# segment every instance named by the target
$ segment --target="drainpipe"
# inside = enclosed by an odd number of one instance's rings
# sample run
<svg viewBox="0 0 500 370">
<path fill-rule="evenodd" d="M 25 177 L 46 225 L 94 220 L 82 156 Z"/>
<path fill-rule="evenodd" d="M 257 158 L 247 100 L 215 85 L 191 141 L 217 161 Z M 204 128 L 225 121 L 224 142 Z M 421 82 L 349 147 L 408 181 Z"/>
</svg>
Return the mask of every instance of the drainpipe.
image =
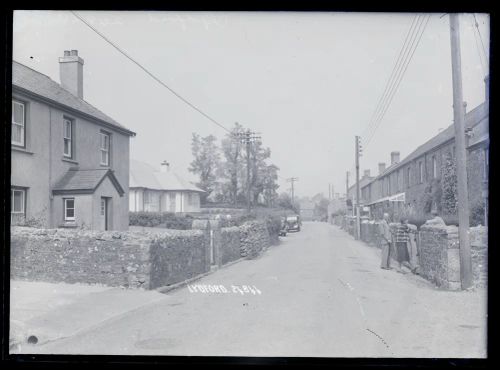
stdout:
<svg viewBox="0 0 500 370">
<path fill-rule="evenodd" d="M 52 129 L 52 109 L 49 105 L 49 143 L 48 147 L 49 151 L 49 205 L 48 214 L 49 228 L 52 228 L 53 224 L 53 217 L 52 213 L 53 207 L 53 195 L 51 190 L 52 184 Z"/>
</svg>

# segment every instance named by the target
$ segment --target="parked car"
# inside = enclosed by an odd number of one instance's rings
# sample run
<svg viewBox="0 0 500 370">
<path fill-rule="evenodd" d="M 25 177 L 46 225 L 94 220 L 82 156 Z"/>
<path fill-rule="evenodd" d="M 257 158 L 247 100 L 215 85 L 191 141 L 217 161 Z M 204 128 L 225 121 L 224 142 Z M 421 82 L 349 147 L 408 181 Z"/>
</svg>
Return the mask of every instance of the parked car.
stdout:
<svg viewBox="0 0 500 370">
<path fill-rule="evenodd" d="M 285 218 L 282 218 L 281 221 L 281 228 L 279 234 L 279 236 L 286 236 L 286 235 L 288 231 L 288 225 Z"/>
<path fill-rule="evenodd" d="M 288 231 L 300 231 L 302 222 L 301 221 L 300 216 L 296 215 L 290 215 L 292 216 L 288 216 L 287 215 L 286 222 L 288 226 Z"/>
</svg>

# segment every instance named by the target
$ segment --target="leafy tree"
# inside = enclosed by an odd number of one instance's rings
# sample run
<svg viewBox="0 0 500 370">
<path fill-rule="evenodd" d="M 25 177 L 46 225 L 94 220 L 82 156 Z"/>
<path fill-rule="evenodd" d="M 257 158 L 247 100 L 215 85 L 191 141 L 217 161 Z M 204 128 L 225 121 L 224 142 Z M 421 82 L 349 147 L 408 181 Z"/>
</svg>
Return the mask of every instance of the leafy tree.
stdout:
<svg viewBox="0 0 500 370">
<path fill-rule="evenodd" d="M 218 175 L 227 181 L 222 185 L 221 190 L 222 194 L 226 194 L 224 198 L 235 205 L 238 199 L 239 178 L 241 178 L 244 164 L 243 151 L 243 145 L 237 135 L 243 131 L 243 127 L 236 122 L 233 128 L 221 142 L 221 149 L 224 161 L 222 162 L 218 172 Z"/>
<path fill-rule="evenodd" d="M 279 194 L 277 201 L 277 205 L 281 208 L 292 210 L 297 213 L 301 212 L 300 211 L 300 207 L 296 204 L 293 203 L 289 194 L 283 192 Z"/>
<path fill-rule="evenodd" d="M 193 132 L 191 145 L 192 153 L 194 158 L 189 167 L 189 171 L 198 175 L 199 177 L 199 181 L 196 185 L 207 192 L 203 194 L 201 201 L 205 202 L 215 188 L 217 179 L 216 172 L 220 162 L 219 151 L 216 142 L 216 137 L 212 135 L 201 137 Z"/>
<path fill-rule="evenodd" d="M 452 158 L 451 153 L 447 153 L 447 154 L 443 162 L 442 175 L 443 173 L 442 184 L 442 193 L 441 197 L 442 201 L 442 209 L 444 214 L 453 215 L 457 213 L 457 186 L 456 165 L 455 160 Z"/>
<path fill-rule="evenodd" d="M 325 198 L 323 196 L 319 197 L 313 197 L 316 198 L 315 206 L 313 211 L 313 215 L 319 220 L 323 220 L 328 218 L 328 209 L 329 201 Z"/>
</svg>

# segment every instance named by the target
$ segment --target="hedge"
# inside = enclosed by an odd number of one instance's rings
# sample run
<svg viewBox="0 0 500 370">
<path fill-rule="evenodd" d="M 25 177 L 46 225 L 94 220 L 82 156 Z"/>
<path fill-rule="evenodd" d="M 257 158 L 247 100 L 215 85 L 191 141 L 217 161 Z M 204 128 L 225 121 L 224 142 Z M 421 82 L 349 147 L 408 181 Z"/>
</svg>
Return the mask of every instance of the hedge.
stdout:
<svg viewBox="0 0 500 370">
<path fill-rule="evenodd" d="M 129 225 L 133 226 L 160 227 L 170 229 L 187 230 L 192 228 L 193 217 L 188 215 L 182 216 L 175 215 L 174 213 L 145 212 L 144 212 L 129 212 Z"/>
</svg>

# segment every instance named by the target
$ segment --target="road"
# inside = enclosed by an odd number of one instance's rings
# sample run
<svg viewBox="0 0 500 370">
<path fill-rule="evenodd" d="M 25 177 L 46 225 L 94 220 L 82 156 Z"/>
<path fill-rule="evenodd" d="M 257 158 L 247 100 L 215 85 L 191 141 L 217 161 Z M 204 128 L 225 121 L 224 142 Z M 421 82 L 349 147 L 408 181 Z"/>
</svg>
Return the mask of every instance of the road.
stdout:
<svg viewBox="0 0 500 370">
<path fill-rule="evenodd" d="M 379 268 L 380 251 L 355 240 L 345 232 L 332 225 L 312 222 L 304 224 L 301 232 L 288 234 L 278 246 L 272 247 L 256 260 L 246 260 L 223 268 L 192 284 L 224 286 L 228 293 L 195 292 L 191 285 L 165 294 L 165 298 L 105 322 L 98 327 L 68 338 L 33 347 L 33 353 L 209 356 L 339 357 L 486 357 L 486 295 L 485 291 L 463 292 L 450 292 L 438 290 L 420 277 Z M 238 286 L 247 285 L 257 288 L 261 293 L 232 293 L 232 285 Z"/>
</svg>

